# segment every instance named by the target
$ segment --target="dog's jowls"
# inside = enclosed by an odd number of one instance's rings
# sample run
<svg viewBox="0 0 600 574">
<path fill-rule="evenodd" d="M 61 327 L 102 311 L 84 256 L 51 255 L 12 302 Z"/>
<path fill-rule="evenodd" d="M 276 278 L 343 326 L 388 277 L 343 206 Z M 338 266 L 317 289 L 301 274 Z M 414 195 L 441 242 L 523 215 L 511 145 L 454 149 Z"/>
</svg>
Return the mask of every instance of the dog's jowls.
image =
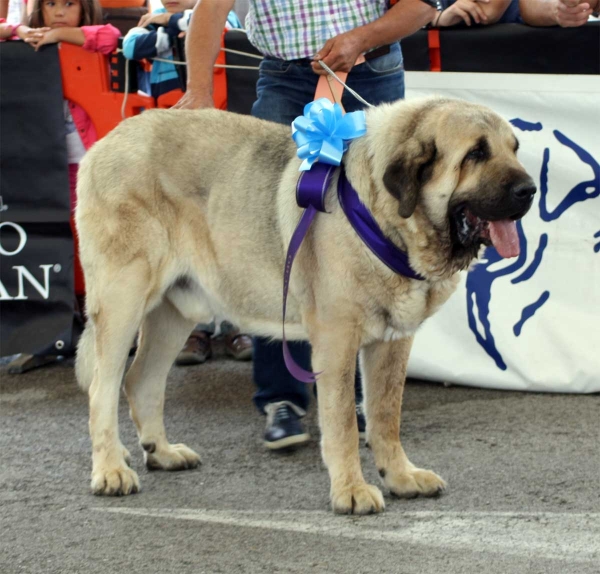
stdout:
<svg viewBox="0 0 600 574">
<path fill-rule="evenodd" d="M 215 110 L 193 111 L 150 111 L 124 122 L 87 153 L 79 171 L 77 221 L 87 292 L 87 325 L 78 350 L 77 375 L 81 386 L 89 390 L 91 435 L 93 448 L 92 491 L 97 494 L 128 494 L 139 490 L 138 474 L 128 466 L 129 454 L 119 439 L 117 414 L 120 388 L 130 345 L 139 330 L 139 349 L 123 384 L 148 467 L 170 470 L 195 467 L 201 458 L 185 445 L 168 443 L 163 422 L 164 390 L 169 369 L 194 325 L 218 315 L 231 317 L 246 332 L 281 337 L 282 279 L 286 248 L 301 213 L 294 200 L 299 163 L 289 127 Z M 348 178 L 387 236 L 409 254 L 411 266 L 427 280 L 420 282 L 393 274 L 364 245 L 344 217 L 333 190 L 328 197 L 328 214 L 319 214 L 299 252 L 291 278 L 286 334 L 292 339 L 309 339 L 313 350 L 312 370 L 323 373 L 318 380 L 322 452 L 330 474 L 333 511 L 362 514 L 383 511 L 385 501 L 378 487 L 365 483 L 360 464 L 353 386 L 356 356 L 359 352 L 366 397 L 367 434 L 384 487 L 399 497 L 436 496 L 446 485 L 435 473 L 415 467 L 408 459 L 399 440 L 401 403 L 407 363 L 414 333 L 449 297 L 458 282 L 457 272 L 468 267 L 483 245 L 493 242 L 501 254 L 512 256 L 518 249 L 514 222 L 529 210 L 535 187 L 516 157 L 517 141 L 508 123 L 485 107 L 455 100 L 425 99 L 379 106 L 366 112 L 367 134 L 353 142 L 344 159 Z"/>
</svg>

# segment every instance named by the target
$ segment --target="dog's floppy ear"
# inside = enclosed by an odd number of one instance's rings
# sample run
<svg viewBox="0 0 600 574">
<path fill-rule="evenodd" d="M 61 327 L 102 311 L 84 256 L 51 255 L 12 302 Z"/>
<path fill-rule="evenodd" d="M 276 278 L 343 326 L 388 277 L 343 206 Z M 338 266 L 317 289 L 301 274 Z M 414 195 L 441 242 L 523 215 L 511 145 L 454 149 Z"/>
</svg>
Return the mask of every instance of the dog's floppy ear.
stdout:
<svg viewBox="0 0 600 574">
<path fill-rule="evenodd" d="M 419 190 L 431 177 L 437 152 L 434 140 L 427 142 L 415 142 L 413 146 L 408 146 L 405 152 L 394 162 L 389 165 L 384 174 L 383 182 L 388 191 L 399 201 L 399 213 L 401 217 L 408 218 L 414 213 L 418 200 Z"/>
</svg>

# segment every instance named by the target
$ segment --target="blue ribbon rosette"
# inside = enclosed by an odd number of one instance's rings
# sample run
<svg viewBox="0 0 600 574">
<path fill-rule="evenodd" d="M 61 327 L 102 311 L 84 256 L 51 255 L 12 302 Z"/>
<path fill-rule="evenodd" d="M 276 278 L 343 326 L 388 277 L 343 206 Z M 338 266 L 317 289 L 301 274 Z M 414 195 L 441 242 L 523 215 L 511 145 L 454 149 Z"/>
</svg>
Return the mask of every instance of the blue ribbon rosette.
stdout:
<svg viewBox="0 0 600 574">
<path fill-rule="evenodd" d="M 366 123 L 364 111 L 358 111 L 345 114 L 341 106 L 325 98 L 321 98 L 306 105 L 304 109 L 304 115 L 296 118 L 292 124 L 292 137 L 298 147 L 297 156 L 303 160 L 299 171 L 310 170 L 313 164 L 318 161 L 333 165 L 340 165 L 343 154 L 347 149 L 349 141 L 366 134 Z"/>
</svg>

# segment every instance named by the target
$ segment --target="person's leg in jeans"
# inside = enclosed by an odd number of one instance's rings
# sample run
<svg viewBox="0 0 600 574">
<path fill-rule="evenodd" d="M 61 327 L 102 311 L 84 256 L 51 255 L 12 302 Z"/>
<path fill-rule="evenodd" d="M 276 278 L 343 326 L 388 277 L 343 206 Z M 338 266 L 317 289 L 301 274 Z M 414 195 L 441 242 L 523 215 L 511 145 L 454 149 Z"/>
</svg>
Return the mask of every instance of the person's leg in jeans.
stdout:
<svg viewBox="0 0 600 574">
<path fill-rule="evenodd" d="M 254 379 L 257 389 L 253 399 L 259 411 L 268 415 L 265 443 L 268 448 L 277 449 L 305 443 L 310 439 L 299 419 L 304 415 L 309 403 L 309 396 L 305 384 L 295 379 L 288 371 L 284 362 L 281 342 L 256 337 L 254 341 L 253 370 Z M 305 103 L 311 100 L 316 85 L 305 81 L 301 69 L 297 66 L 277 60 L 265 59 L 261 64 L 260 78 L 257 84 L 257 99 L 252 108 L 252 115 L 258 118 L 290 125 L 295 118 L 302 114 Z M 305 369 L 310 369 L 310 346 L 303 342 L 289 342 L 290 350 L 296 361 Z"/>
<path fill-rule="evenodd" d="M 390 103 L 404 98 L 405 85 L 403 60 L 400 45 L 396 43 L 391 45 L 389 53 L 365 62 L 353 68 L 347 79 L 347 85 L 354 90 L 373 106 L 383 103 Z M 342 98 L 342 103 L 347 113 L 365 108 L 364 104 L 360 102 L 349 92 L 345 91 Z"/>
<path fill-rule="evenodd" d="M 293 378 L 285 366 L 281 343 L 255 338 L 254 343 L 254 379 L 258 389 L 254 397 L 254 401 L 259 411 L 269 414 L 265 442 L 271 449 L 306 442 L 308 435 L 304 433 L 299 419 L 308 406 L 309 398 L 304 384 Z M 252 116 L 289 125 L 294 119 L 303 113 L 304 106 L 313 99 L 319 76 L 313 73 L 308 62 L 296 64 L 266 58 L 262 63 L 260 77 L 257 86 L 257 99 L 252 110 Z M 403 97 L 404 87 L 401 56 L 397 53 L 379 58 L 370 64 L 356 70 L 349 79 L 353 83 L 351 87 L 360 93 L 369 92 L 363 95 L 367 101 L 373 100 L 374 104 Z M 305 343 L 290 343 L 290 349 L 297 362 L 305 369 L 310 369 L 310 346 Z M 365 423 L 362 411 L 362 392 L 359 368 L 355 382 L 359 431 L 364 432 Z M 346 93 L 344 103 L 347 111 L 359 110 L 363 105 Z M 346 101 L 348 95 L 352 98 L 352 102 Z M 294 443 L 288 443 L 291 435 Z"/>
</svg>

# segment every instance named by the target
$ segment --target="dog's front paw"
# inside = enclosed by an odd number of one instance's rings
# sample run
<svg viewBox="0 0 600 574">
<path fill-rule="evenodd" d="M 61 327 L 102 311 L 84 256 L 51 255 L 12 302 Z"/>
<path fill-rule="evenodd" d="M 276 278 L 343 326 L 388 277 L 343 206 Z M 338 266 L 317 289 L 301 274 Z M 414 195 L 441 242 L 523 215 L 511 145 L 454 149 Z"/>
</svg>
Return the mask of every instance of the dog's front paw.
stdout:
<svg viewBox="0 0 600 574">
<path fill-rule="evenodd" d="M 375 486 L 363 482 L 358 484 L 337 489 L 332 489 L 331 503 L 334 513 L 339 514 L 352 514 L 363 515 L 383 512 L 385 506 L 383 496 L 380 490 Z"/>
<path fill-rule="evenodd" d="M 446 489 L 446 484 L 444 480 L 432 471 L 415 468 L 395 474 L 391 473 L 387 474 L 383 477 L 384 483 L 389 489 L 392 494 L 401 498 L 413 498 L 418 496 L 433 497 L 440 495 Z"/>
<path fill-rule="evenodd" d="M 112 467 L 108 466 L 102 466 L 92 471 L 91 489 L 94 495 L 119 496 L 137 493 L 140 489 L 139 479 L 136 472 L 124 464 Z"/>
<path fill-rule="evenodd" d="M 144 453 L 146 465 L 149 470 L 167 470 L 174 471 L 192 469 L 197 467 L 201 462 L 200 456 L 195 452 L 183 444 L 178 444 L 172 445 L 168 443 L 161 445 L 154 443 L 143 443 Z"/>
</svg>

